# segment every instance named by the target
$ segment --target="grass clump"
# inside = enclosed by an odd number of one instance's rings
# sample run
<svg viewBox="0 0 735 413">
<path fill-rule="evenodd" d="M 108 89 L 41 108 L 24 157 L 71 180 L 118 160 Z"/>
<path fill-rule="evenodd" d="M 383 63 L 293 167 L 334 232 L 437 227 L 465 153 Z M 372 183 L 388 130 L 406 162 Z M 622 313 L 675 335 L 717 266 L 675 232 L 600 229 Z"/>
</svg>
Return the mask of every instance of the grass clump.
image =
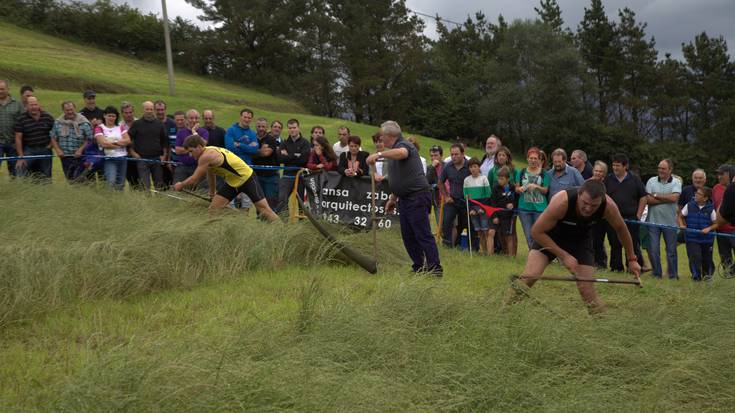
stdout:
<svg viewBox="0 0 735 413">
<path fill-rule="evenodd" d="M 307 265 L 332 259 L 332 250 L 306 225 L 268 225 L 236 212 L 213 218 L 207 217 L 204 203 L 195 199 L 190 203 L 167 198 L 153 198 L 140 193 L 117 193 L 85 187 L 68 187 L 64 185 L 37 185 L 18 182 L 0 183 L 0 201 L 6 210 L 0 219 L 0 233 L 4 241 L 0 249 L 0 267 L 4 274 L 0 279 L 0 327 L 59 307 L 76 300 L 109 297 L 122 298 L 170 288 L 187 288 L 205 281 L 238 276 L 258 268 L 278 269 L 286 263 L 297 262 Z M 302 242 L 310 237 L 313 242 Z"/>
</svg>

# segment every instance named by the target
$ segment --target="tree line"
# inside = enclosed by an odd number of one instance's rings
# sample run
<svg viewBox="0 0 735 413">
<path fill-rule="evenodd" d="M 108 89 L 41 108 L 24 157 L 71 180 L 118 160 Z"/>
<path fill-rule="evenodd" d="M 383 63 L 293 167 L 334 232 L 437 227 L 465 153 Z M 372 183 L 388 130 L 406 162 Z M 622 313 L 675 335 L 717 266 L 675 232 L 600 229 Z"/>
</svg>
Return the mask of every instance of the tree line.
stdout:
<svg viewBox="0 0 735 413">
<path fill-rule="evenodd" d="M 566 26 L 557 0 L 539 0 L 536 19 L 507 22 L 501 14 L 494 22 L 479 12 L 452 28 L 437 18 L 438 39 L 426 38 L 423 21 L 408 9 L 404 0 L 380 0 L 361 2 L 342 0 L 255 0 L 244 3 L 234 0 L 186 0 L 201 11 L 210 28 L 203 29 L 178 17 L 171 22 L 175 64 L 193 73 L 223 78 L 296 98 L 315 113 L 333 117 L 351 116 L 355 121 L 376 124 L 391 118 L 418 132 L 440 138 L 480 142 L 492 131 L 517 151 L 530 146 L 584 148 L 591 158 L 607 159 L 614 152 L 625 151 L 640 165 L 655 165 L 662 157 L 672 157 L 679 171 L 712 166 L 735 158 L 735 68 L 723 36 L 713 37 L 704 32 L 682 46 L 683 60 L 658 55 L 655 39 L 646 32 L 646 23 L 638 21 L 634 12 L 625 8 L 610 16 L 600 0 L 591 0 L 575 29 Z M 0 7 L 0 17 L 50 33 L 73 38 L 144 59 L 164 61 L 161 21 L 156 16 L 105 0 L 89 3 L 54 0 L 5 0 Z"/>
</svg>

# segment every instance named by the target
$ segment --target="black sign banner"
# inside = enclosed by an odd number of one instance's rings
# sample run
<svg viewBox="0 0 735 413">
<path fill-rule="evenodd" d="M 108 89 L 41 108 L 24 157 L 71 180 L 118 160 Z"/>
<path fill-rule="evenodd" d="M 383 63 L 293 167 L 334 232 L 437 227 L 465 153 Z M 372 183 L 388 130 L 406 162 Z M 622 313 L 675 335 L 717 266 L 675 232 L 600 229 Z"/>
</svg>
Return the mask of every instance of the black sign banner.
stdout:
<svg viewBox="0 0 735 413">
<path fill-rule="evenodd" d="M 333 171 L 323 171 L 302 176 L 312 214 L 328 222 L 335 224 L 339 223 L 364 228 L 371 228 L 372 198 L 375 197 L 376 207 L 376 224 L 379 229 L 399 228 L 399 220 L 398 213 L 385 215 L 385 205 L 389 198 L 386 185 L 382 182 L 376 182 L 376 190 L 374 195 L 371 189 L 371 179 L 367 177 L 347 177 Z"/>
</svg>

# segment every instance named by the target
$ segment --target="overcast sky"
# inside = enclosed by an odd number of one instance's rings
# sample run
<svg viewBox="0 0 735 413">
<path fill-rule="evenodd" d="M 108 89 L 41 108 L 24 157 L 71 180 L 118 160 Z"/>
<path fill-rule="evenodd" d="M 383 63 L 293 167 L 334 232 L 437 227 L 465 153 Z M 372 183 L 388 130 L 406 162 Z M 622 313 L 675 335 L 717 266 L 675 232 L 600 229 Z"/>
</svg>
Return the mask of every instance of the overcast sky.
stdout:
<svg viewBox="0 0 735 413">
<path fill-rule="evenodd" d="M 692 41 L 697 34 L 705 30 L 710 37 L 723 36 L 726 40 L 732 58 L 735 45 L 735 0 L 603 0 L 608 17 L 618 20 L 617 11 L 627 6 L 635 12 L 639 21 L 648 23 L 647 34 L 655 37 L 659 58 L 662 58 L 667 51 L 677 58 L 681 58 L 681 43 Z M 494 22 L 501 13 L 509 22 L 515 19 L 536 18 L 534 7 L 538 5 L 539 0 L 407 0 L 407 4 L 410 9 L 431 15 L 437 14 L 446 19 L 461 22 L 477 11 L 481 11 Z M 584 8 L 589 5 L 590 0 L 558 0 L 566 26 L 570 27 L 575 31 L 583 16 Z M 178 15 L 201 25 L 197 17 L 199 11 L 189 5 L 183 0 L 166 0 L 170 17 Z M 126 3 L 145 11 L 151 11 L 160 14 L 161 0 L 133 0 Z M 426 26 L 426 35 L 436 39 L 434 20 L 425 18 Z M 120 3 L 125 1 L 113 0 Z M 244 7 L 247 0 L 243 0 Z"/>
</svg>

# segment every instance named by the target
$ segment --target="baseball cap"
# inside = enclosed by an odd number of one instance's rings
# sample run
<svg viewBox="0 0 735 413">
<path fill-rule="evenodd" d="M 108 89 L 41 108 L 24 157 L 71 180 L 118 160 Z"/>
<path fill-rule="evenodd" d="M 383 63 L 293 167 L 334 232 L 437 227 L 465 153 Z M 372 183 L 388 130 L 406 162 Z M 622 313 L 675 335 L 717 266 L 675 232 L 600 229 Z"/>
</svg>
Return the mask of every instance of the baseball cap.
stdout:
<svg viewBox="0 0 735 413">
<path fill-rule="evenodd" d="M 96 97 L 96 93 L 92 90 L 86 90 L 83 94 L 84 99 L 92 97 Z"/>
<path fill-rule="evenodd" d="M 719 166 L 716 171 L 718 173 L 730 173 L 732 170 L 732 166 L 728 164 L 723 164 Z"/>
</svg>

